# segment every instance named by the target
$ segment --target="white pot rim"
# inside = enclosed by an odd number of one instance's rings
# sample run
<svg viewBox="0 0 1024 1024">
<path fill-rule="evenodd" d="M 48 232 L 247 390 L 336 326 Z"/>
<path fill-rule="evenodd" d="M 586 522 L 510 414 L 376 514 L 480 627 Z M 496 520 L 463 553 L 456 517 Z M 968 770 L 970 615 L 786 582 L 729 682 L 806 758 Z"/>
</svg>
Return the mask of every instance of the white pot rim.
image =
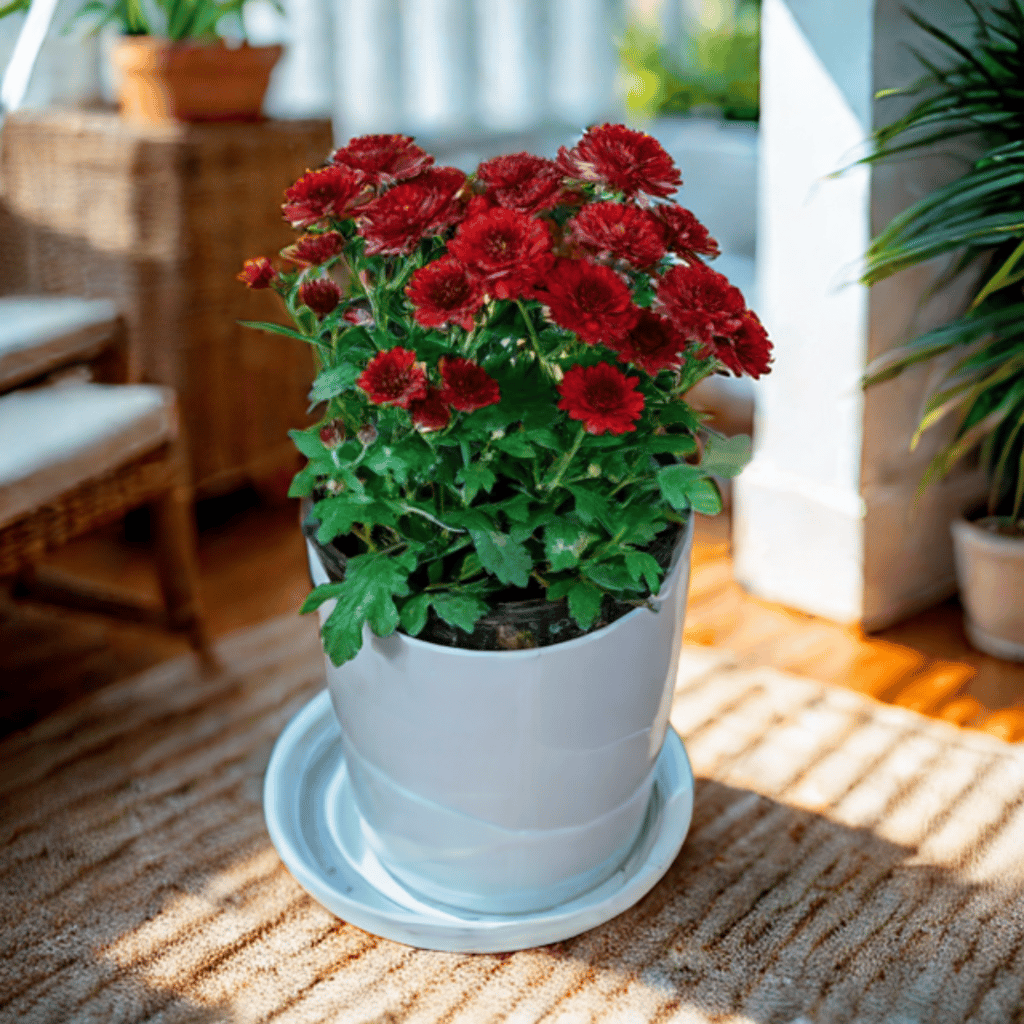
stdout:
<svg viewBox="0 0 1024 1024">
<path fill-rule="evenodd" d="M 439 644 L 426 641 L 397 630 L 386 638 L 400 637 L 402 642 L 416 648 L 427 648 L 435 652 L 441 650 L 454 657 L 492 660 L 496 658 L 507 661 L 528 660 L 542 656 L 544 651 L 556 647 L 560 650 L 572 650 L 597 641 L 607 635 L 608 631 L 640 614 L 652 614 L 648 607 L 638 607 L 603 627 L 570 640 L 548 645 L 520 650 L 476 650 Z M 694 515 L 691 513 L 673 552 L 672 560 L 664 576 L 659 594 L 649 599 L 656 604 L 663 601 L 672 581 L 672 577 L 679 572 L 691 547 L 694 528 Z M 310 550 L 316 552 L 316 547 L 309 543 Z"/>
<path fill-rule="evenodd" d="M 954 537 L 1002 554 L 1024 558 L 1024 537 L 1021 538 L 996 534 L 979 526 L 974 522 L 962 515 L 949 524 Z"/>
</svg>

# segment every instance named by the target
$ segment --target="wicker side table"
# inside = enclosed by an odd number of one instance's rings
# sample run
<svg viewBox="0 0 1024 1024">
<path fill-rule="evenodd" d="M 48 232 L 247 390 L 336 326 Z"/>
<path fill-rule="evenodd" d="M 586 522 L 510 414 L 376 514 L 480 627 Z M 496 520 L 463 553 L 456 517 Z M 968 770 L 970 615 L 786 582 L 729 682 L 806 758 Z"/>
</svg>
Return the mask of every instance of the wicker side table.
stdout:
<svg viewBox="0 0 1024 1024">
<path fill-rule="evenodd" d="M 250 481 L 278 491 L 295 463 L 286 430 L 307 423 L 304 398 L 313 374 L 312 357 L 304 346 L 240 327 L 237 319 L 279 319 L 282 314 L 272 293 L 250 293 L 234 278 L 246 256 L 275 253 L 295 237 L 279 216 L 283 190 L 308 168 L 322 164 L 333 142 L 328 121 L 270 121 L 259 124 L 135 126 L 111 113 L 45 109 L 11 114 L 4 125 L 0 158 L 0 291 L 65 293 L 113 298 L 127 319 L 131 341 L 131 378 L 168 385 L 177 390 L 195 488 L 200 497 L 227 492 Z"/>
</svg>

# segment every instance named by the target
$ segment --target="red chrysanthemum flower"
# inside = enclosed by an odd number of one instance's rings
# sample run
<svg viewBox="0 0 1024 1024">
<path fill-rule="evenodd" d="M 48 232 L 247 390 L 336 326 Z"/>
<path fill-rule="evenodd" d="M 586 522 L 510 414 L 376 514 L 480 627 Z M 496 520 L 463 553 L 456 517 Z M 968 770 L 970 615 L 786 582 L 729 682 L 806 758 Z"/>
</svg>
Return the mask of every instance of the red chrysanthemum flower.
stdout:
<svg viewBox="0 0 1024 1024">
<path fill-rule="evenodd" d="M 440 389 L 428 385 L 426 397 L 412 401 L 409 405 L 409 412 L 415 425 L 426 430 L 440 430 L 447 426 L 450 420 L 450 409 L 443 397 Z"/>
<path fill-rule="evenodd" d="M 310 226 L 325 218 L 346 219 L 373 195 L 370 187 L 361 174 L 347 167 L 329 166 L 318 170 L 308 172 L 285 191 L 286 203 L 282 206 L 284 218 L 297 228 Z"/>
<path fill-rule="evenodd" d="M 488 186 L 486 196 L 497 205 L 523 213 L 532 214 L 564 202 L 569 196 L 562 184 L 562 173 L 553 161 L 524 152 L 498 157 L 480 164 L 477 170 L 477 178 Z"/>
<path fill-rule="evenodd" d="M 661 370 L 679 367 L 686 342 L 668 320 L 646 309 L 640 309 L 636 325 L 626 338 L 616 346 L 620 359 L 638 366 L 654 377 Z"/>
<path fill-rule="evenodd" d="M 671 158 L 658 141 L 651 136 L 619 125 L 607 124 L 587 130 L 578 144 L 571 150 L 561 147 L 557 161 L 558 169 L 569 178 L 600 183 L 630 198 L 639 193 L 661 197 L 671 195 L 681 185 L 681 176 Z"/>
<path fill-rule="evenodd" d="M 499 384 L 477 364 L 467 359 L 459 357 L 452 358 L 442 357 L 438 365 L 443 384 L 441 395 L 444 400 L 460 411 L 470 412 L 501 401 Z"/>
<path fill-rule="evenodd" d="M 559 259 L 546 283 L 546 291 L 538 297 L 547 308 L 551 319 L 562 327 L 574 332 L 587 344 L 603 343 L 612 346 L 620 342 L 629 334 L 636 322 L 638 310 L 633 304 L 630 290 L 618 275 L 609 268 L 583 260 Z"/>
<path fill-rule="evenodd" d="M 769 372 L 772 359 L 772 345 L 764 328 L 756 314 L 747 310 L 742 319 L 742 325 L 736 333 L 729 337 L 716 337 L 712 343 L 713 354 L 737 376 L 746 374 L 756 379 L 762 375 Z"/>
<path fill-rule="evenodd" d="M 359 232 L 366 240 L 366 253 L 370 255 L 387 255 L 408 254 L 425 237 L 439 234 L 460 219 L 461 209 L 455 198 L 465 183 L 466 174 L 454 168 L 430 168 L 416 178 L 398 185 L 370 203 L 360 217 Z"/>
<path fill-rule="evenodd" d="M 377 187 L 386 187 L 416 176 L 434 163 L 434 158 L 416 145 L 411 137 L 398 134 L 374 134 L 351 139 L 349 143 L 332 154 L 329 160 L 334 164 L 347 166 L 361 173 Z"/>
<path fill-rule="evenodd" d="M 676 204 L 659 204 L 651 208 L 654 214 L 660 222 L 663 229 L 665 245 L 669 251 L 684 257 L 695 255 L 710 257 L 717 257 L 721 253 L 717 241 L 709 235 L 708 229 L 702 224 L 692 212 Z"/>
<path fill-rule="evenodd" d="M 304 267 L 317 266 L 340 254 L 344 247 L 345 241 L 342 235 L 336 232 L 331 231 L 321 234 L 305 235 L 292 245 L 282 250 L 280 255 L 296 265 Z"/>
<path fill-rule="evenodd" d="M 570 235 L 578 244 L 600 255 L 623 260 L 638 268 L 650 267 L 664 256 L 666 251 L 663 229 L 653 214 L 634 205 L 611 202 L 587 204 L 569 224 Z"/>
<path fill-rule="evenodd" d="M 277 272 L 267 257 L 258 257 L 244 260 L 242 271 L 236 275 L 236 279 L 246 284 L 250 289 L 259 290 L 271 287 L 277 277 Z"/>
<path fill-rule="evenodd" d="M 397 347 L 390 350 L 379 353 L 371 359 L 361 376 L 356 380 L 356 384 L 365 391 L 373 404 L 388 404 L 408 409 L 411 402 L 427 398 L 427 381 L 424 369 L 416 364 L 416 352 Z"/>
<path fill-rule="evenodd" d="M 566 411 L 572 419 L 582 422 L 590 434 L 614 433 L 621 434 L 635 430 L 635 422 L 641 415 L 645 402 L 643 395 L 634 390 L 640 378 L 627 376 L 607 363 L 600 363 L 592 367 L 575 366 L 568 370 L 558 388 L 561 398 L 558 407 Z"/>
<path fill-rule="evenodd" d="M 676 329 L 688 340 L 695 340 L 706 346 L 710 346 L 715 335 L 730 337 L 740 329 L 745 308 L 743 296 L 724 276 L 700 264 L 688 266 L 675 266 L 661 278 L 656 294 L 658 306 L 668 317 Z"/>
<path fill-rule="evenodd" d="M 406 289 L 406 293 L 415 307 L 415 320 L 425 327 L 441 328 L 450 323 L 456 323 L 467 331 L 472 329 L 474 314 L 482 306 L 484 299 L 482 288 L 458 259 L 449 255 L 430 263 L 414 273 Z"/>
<path fill-rule="evenodd" d="M 333 311 L 338 305 L 341 300 L 342 294 L 337 284 L 329 278 L 323 277 L 307 280 L 300 286 L 298 295 L 299 301 L 310 309 L 321 319 Z"/>
<path fill-rule="evenodd" d="M 450 252 L 457 257 L 481 283 L 489 294 L 502 299 L 511 299 L 532 295 L 534 287 L 542 278 L 553 262 L 550 233 L 545 223 L 514 210 L 496 207 L 463 221 L 448 247 Z"/>
</svg>

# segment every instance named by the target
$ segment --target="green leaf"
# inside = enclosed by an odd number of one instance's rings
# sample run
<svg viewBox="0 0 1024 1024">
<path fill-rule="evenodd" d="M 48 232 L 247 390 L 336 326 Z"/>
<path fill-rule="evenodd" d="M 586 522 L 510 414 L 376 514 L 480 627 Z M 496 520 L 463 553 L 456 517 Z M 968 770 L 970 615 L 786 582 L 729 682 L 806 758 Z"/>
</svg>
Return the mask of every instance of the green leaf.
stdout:
<svg viewBox="0 0 1024 1024">
<path fill-rule="evenodd" d="M 464 486 L 466 502 L 470 504 L 480 491 L 489 492 L 494 485 L 497 479 L 493 471 L 481 462 L 471 462 L 458 471 L 456 481 Z"/>
<path fill-rule="evenodd" d="M 310 494 L 318 482 L 320 474 L 314 465 L 309 464 L 295 474 L 289 487 L 287 495 L 290 498 L 306 497 Z"/>
<path fill-rule="evenodd" d="M 533 535 L 538 529 L 557 519 L 555 512 L 549 507 L 542 506 L 532 510 L 524 521 L 512 525 L 509 531 L 514 540 L 522 542 Z"/>
<path fill-rule="evenodd" d="M 338 537 L 349 533 L 355 523 L 361 523 L 394 526 L 397 522 L 397 517 L 395 512 L 387 503 L 366 498 L 349 492 L 329 497 L 316 503 L 313 510 L 313 516 L 321 522 L 317 532 L 317 538 L 320 543 L 325 544 Z"/>
<path fill-rule="evenodd" d="M 326 601 L 336 598 L 342 591 L 343 583 L 339 582 L 322 584 L 315 587 L 306 598 L 300 608 L 300 614 L 306 614 L 317 609 Z"/>
<path fill-rule="evenodd" d="M 751 448 L 750 438 L 745 435 L 738 435 L 731 437 L 720 437 L 716 435 L 710 435 L 705 445 L 700 467 L 706 475 L 728 478 L 737 476 L 750 460 Z"/>
<path fill-rule="evenodd" d="M 351 389 L 362 372 L 360 367 L 347 363 L 341 363 L 320 373 L 315 380 L 309 397 L 311 402 L 318 403 L 331 399 Z"/>
<path fill-rule="evenodd" d="M 552 430 L 540 427 L 524 430 L 522 436 L 530 441 L 550 450 L 562 451 L 566 447 L 558 437 Z"/>
<path fill-rule="evenodd" d="M 333 459 L 330 453 L 320 440 L 318 427 L 307 431 L 289 430 L 288 434 L 298 450 L 310 460 L 332 463 Z"/>
<path fill-rule="evenodd" d="M 718 515 L 722 510 L 722 498 L 717 486 L 713 480 L 701 479 L 691 488 L 688 496 L 692 507 L 696 512 L 710 516 Z"/>
<path fill-rule="evenodd" d="M 615 529 L 615 521 L 610 504 L 605 497 L 595 490 L 591 490 L 579 485 L 568 485 L 568 489 L 572 494 L 575 500 L 575 511 L 585 525 L 601 524 L 612 534 Z"/>
<path fill-rule="evenodd" d="M 449 625 L 460 629 L 467 633 L 471 633 L 477 621 L 490 610 L 488 604 L 480 598 L 470 594 L 449 592 L 440 592 L 432 596 L 431 603 L 439 617 Z"/>
<path fill-rule="evenodd" d="M 410 636 L 417 636 L 422 630 L 426 624 L 431 597 L 430 593 L 420 593 L 410 598 L 403 603 L 400 614 L 400 620 L 403 628 Z"/>
<path fill-rule="evenodd" d="M 586 562 L 581 568 L 582 574 L 607 591 L 635 591 L 639 589 L 639 585 L 628 570 L 624 567 L 613 562 Z"/>
<path fill-rule="evenodd" d="M 722 509 L 721 497 L 715 484 L 711 481 L 701 476 L 702 468 L 683 464 L 664 467 L 657 475 L 658 486 L 663 496 L 673 508 L 681 511 L 691 507 L 697 511 L 709 515 L 717 515 Z"/>
<path fill-rule="evenodd" d="M 504 584 L 524 588 L 528 585 L 530 572 L 533 567 L 533 560 L 525 547 L 512 539 L 510 535 L 494 530 L 486 531 L 471 529 L 470 533 L 479 558 L 484 568 Z"/>
<path fill-rule="evenodd" d="M 552 572 L 572 568 L 579 564 L 580 557 L 590 541 L 591 536 L 581 524 L 567 519 L 562 519 L 548 524 L 544 529 L 545 552 Z"/>
<path fill-rule="evenodd" d="M 565 597 L 572 588 L 580 581 L 575 577 L 566 577 L 550 583 L 545 594 L 547 600 L 552 601 L 556 601 Z"/>
<path fill-rule="evenodd" d="M 265 322 L 245 321 L 239 320 L 239 325 L 269 333 L 277 334 L 297 340 L 313 344 L 321 344 L 318 339 L 301 333 L 291 328 L 271 322 Z"/>
<path fill-rule="evenodd" d="M 527 494 L 520 494 L 513 498 L 501 503 L 499 507 L 509 520 L 514 522 L 525 523 L 529 521 L 531 515 L 530 510 L 531 496 Z"/>
<path fill-rule="evenodd" d="M 492 444 L 500 450 L 517 458 L 534 458 L 535 450 L 525 438 L 521 432 L 514 432 L 492 442 Z"/>
<path fill-rule="evenodd" d="M 660 590 L 662 574 L 662 570 L 656 559 L 647 552 L 635 551 L 629 551 L 625 557 L 626 569 L 637 583 L 643 578 L 650 593 L 656 595 Z"/>
<path fill-rule="evenodd" d="M 494 527 L 494 520 L 481 508 L 455 508 L 445 511 L 445 520 L 454 526 L 463 528 L 470 532 L 477 531 L 491 531 Z"/>
<path fill-rule="evenodd" d="M 392 478 L 400 484 L 404 484 L 407 480 L 409 465 L 397 452 L 392 446 L 377 442 L 367 451 L 362 464 L 379 476 Z"/>
<path fill-rule="evenodd" d="M 665 426 L 676 425 L 682 426 L 691 433 L 695 433 L 702 427 L 702 420 L 699 414 L 685 402 L 680 401 L 664 407 L 659 411 L 658 418 L 661 424 Z"/>
<path fill-rule="evenodd" d="M 589 629 L 600 613 L 603 596 L 603 592 L 590 583 L 581 581 L 575 583 L 568 592 L 568 604 L 570 613 L 581 629 Z"/>
<path fill-rule="evenodd" d="M 651 454 L 659 454 L 666 453 L 684 457 L 696 451 L 697 447 L 695 439 L 689 434 L 667 434 L 651 436 L 642 442 L 644 449 Z"/>
<path fill-rule="evenodd" d="M 355 501 L 348 495 L 340 495 L 321 500 L 314 506 L 313 515 L 320 523 L 317 532 L 317 539 L 322 544 L 330 543 L 334 538 L 348 534 L 355 523 L 360 521 L 367 503 Z"/>
<path fill-rule="evenodd" d="M 347 563 L 345 581 L 334 585 L 337 604 L 321 628 L 321 636 L 327 653 L 335 665 L 340 665 L 354 657 L 362 645 L 362 626 L 367 622 L 378 637 L 392 634 L 401 620 L 394 598 L 409 595 L 408 576 L 416 561 L 415 552 L 407 551 L 397 557 L 388 552 L 375 552 L 350 558 Z"/>
<path fill-rule="evenodd" d="M 678 510 L 684 510 L 690 507 L 689 492 L 701 478 L 701 468 L 687 464 L 675 464 L 661 469 L 657 474 L 657 482 L 662 495 L 671 506 Z"/>
<path fill-rule="evenodd" d="M 470 578 L 480 573 L 483 569 L 481 561 L 479 557 L 474 551 L 465 556 L 459 574 L 459 579 L 462 580 Z"/>
</svg>

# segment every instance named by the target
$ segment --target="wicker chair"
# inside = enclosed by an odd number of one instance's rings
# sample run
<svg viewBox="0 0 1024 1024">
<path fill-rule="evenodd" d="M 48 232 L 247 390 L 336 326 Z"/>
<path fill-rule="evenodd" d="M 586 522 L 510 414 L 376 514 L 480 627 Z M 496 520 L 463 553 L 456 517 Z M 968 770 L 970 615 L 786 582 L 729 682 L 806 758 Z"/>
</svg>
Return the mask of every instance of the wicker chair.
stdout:
<svg viewBox="0 0 1024 1024">
<path fill-rule="evenodd" d="M 199 600 L 191 487 L 179 433 L 175 393 L 166 388 L 135 383 L 109 383 L 126 380 L 126 348 L 123 326 L 112 304 L 102 300 L 10 296 L 0 298 L 0 579 L 15 577 L 32 596 L 68 606 L 114 614 L 137 621 L 154 621 L 184 632 L 206 662 L 212 659 Z M 151 508 L 157 572 L 165 605 L 163 613 L 34 570 L 44 554 L 77 536 L 122 518 L 128 511 L 146 504 Z"/>
</svg>

